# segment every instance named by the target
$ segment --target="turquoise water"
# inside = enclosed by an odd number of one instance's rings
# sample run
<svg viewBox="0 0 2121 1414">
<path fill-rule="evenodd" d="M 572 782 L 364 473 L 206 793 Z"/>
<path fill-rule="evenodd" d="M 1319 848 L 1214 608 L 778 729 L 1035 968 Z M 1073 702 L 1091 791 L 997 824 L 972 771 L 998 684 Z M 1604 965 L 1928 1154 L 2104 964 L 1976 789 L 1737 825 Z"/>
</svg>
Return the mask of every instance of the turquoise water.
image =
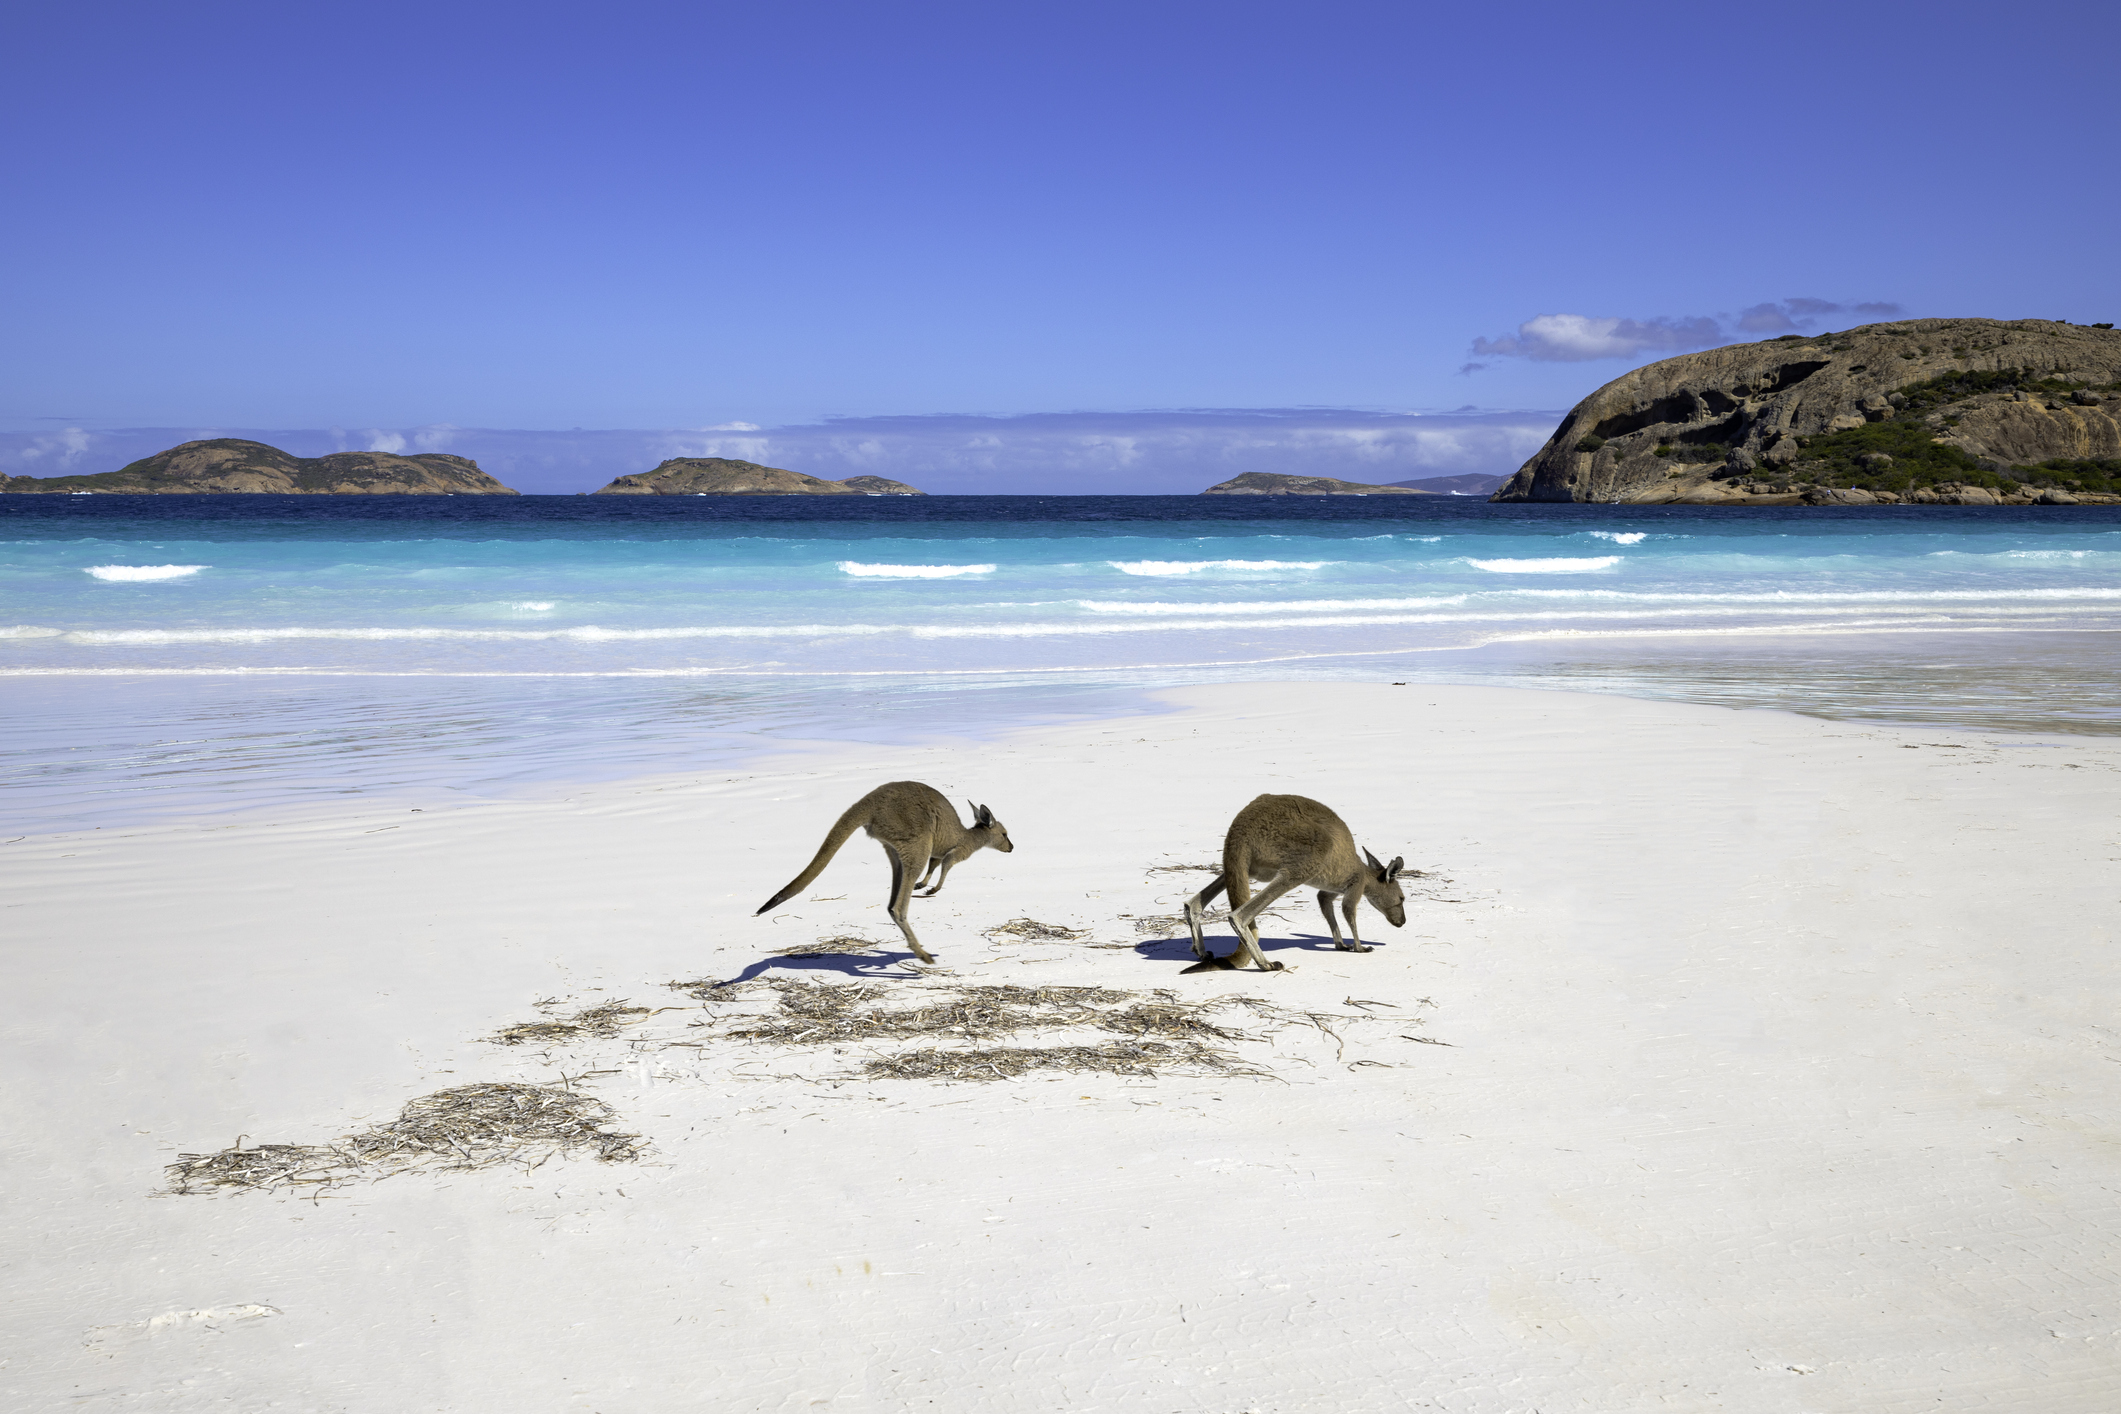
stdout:
<svg viewBox="0 0 2121 1414">
<path fill-rule="evenodd" d="M 1859 716 L 2073 730 L 2115 730 L 2112 635 L 2121 625 L 2121 508 L 1757 508 L 1498 506 L 1463 499 L 907 498 L 0 498 L 0 682 L 16 725 L 0 762 L 29 815 L 290 791 L 479 785 L 662 768 L 755 747 L 760 736 L 918 732 L 935 724 L 940 693 L 963 730 L 1132 703 L 1145 686 L 1253 677 L 1476 680 L 1579 687 Z"/>
</svg>

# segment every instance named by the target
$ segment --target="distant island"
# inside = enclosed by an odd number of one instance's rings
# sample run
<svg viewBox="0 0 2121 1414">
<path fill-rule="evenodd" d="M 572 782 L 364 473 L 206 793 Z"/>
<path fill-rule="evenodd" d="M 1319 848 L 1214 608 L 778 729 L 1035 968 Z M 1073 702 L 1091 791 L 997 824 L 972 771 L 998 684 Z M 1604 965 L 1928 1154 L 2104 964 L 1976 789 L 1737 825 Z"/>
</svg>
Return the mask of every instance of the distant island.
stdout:
<svg viewBox="0 0 2121 1414">
<path fill-rule="evenodd" d="M 111 472 L 41 478 L 26 476 L 0 477 L 0 492 L 12 494 L 291 494 L 518 495 L 468 459 L 434 452 L 408 457 L 373 451 L 336 453 L 316 458 L 301 458 L 260 442 L 229 438 L 187 442 Z"/>
<path fill-rule="evenodd" d="M 1491 474 L 1460 474 L 1397 481 L 1387 484 L 1391 486 L 1409 488 L 1438 494 L 1487 497 L 1507 483 L 1511 477 Z"/>
<path fill-rule="evenodd" d="M 919 496 L 927 494 L 905 483 L 873 475 L 860 475 L 836 482 L 741 460 L 717 458 L 678 458 L 666 460 L 649 472 L 619 476 L 594 495 L 896 495 Z"/>
<path fill-rule="evenodd" d="M 1546 444 L 1491 499 L 1495 501 L 1713 505 L 2038 504 L 2121 504 L 2121 336 L 2110 323 L 2085 326 L 2045 320 L 1917 319 L 1715 349 L 1659 361 L 1612 381 L 1575 406 Z"/>
<path fill-rule="evenodd" d="M 1377 485 L 1351 482 L 1334 478 L 1273 473 L 1248 472 L 1203 490 L 1201 495 L 1314 496 L 1433 495 L 1437 492 L 1406 485 Z"/>
</svg>

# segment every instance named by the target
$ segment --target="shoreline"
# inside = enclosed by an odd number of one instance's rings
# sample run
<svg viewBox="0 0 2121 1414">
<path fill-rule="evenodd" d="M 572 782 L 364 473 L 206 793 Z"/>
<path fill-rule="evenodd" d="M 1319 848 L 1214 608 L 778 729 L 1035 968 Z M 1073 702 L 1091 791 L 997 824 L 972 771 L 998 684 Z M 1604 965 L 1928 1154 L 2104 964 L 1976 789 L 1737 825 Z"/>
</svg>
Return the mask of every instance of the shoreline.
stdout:
<svg viewBox="0 0 2121 1414">
<path fill-rule="evenodd" d="M 2017 754 L 1956 733 L 1571 693 L 1422 684 L 1252 683 L 1161 692 L 1158 712 L 1037 726 L 991 741 L 796 744 L 736 767 L 585 785 L 428 815 L 372 807 L 37 838 L 0 851 L 23 957 L 6 1027 L 22 1058 L 9 1102 L 12 1173 L 59 1177 L 17 1197 L 11 1315 L 21 1354 L 0 1378 L 18 1399 L 117 1409 L 151 1393 L 173 1410 L 276 1399 L 353 1410 L 909 1404 L 975 1389 L 984 1408 L 1145 1410 L 1372 1406 L 1379 1388 L 1469 1413 L 1699 1402 L 1745 1411 L 1962 1405 L 2041 1387 L 2043 1411 L 2103 1410 L 2121 1387 L 2111 1326 L 2114 1155 L 2098 1136 L 2120 1093 L 2102 1006 L 2113 990 L 2111 802 L 2121 743 L 2069 736 Z M 985 1085 L 850 1078 L 859 1058 L 699 1037 L 700 1005 L 664 982 L 750 975 L 910 989 L 965 983 L 1169 988 L 1194 1001 L 1251 996 L 1322 1019 L 1233 1044 L 1256 1076 L 1026 1076 Z M 444 1087 L 580 1079 L 653 1147 L 642 1162 L 416 1174 L 313 1196 L 152 1197 L 162 1162 L 230 1143 L 319 1143 Z M 1294 972 L 1184 974 L 1185 943 L 1135 929 L 1199 884 L 1148 869 L 1208 859 L 1231 810 L 1263 789 L 1314 794 L 1343 813 L 1363 844 L 1421 870 L 1402 931 L 1364 910 L 1371 955 L 1334 954 L 1307 899 L 1267 934 Z M 894 954 L 776 953 L 839 932 L 879 939 L 876 847 L 857 838 L 787 918 L 749 915 L 809 854 L 833 813 L 875 781 L 911 776 L 995 806 L 1018 852 L 974 858 L 913 915 L 946 970 L 918 981 Z M 544 1054 L 479 1042 L 545 999 L 678 1008 Z M 1090 932 L 1074 942 L 981 934 L 1017 916 Z M 156 1316 L 244 1307 L 217 1331 Z"/>
<path fill-rule="evenodd" d="M 1392 681 L 1615 696 L 1631 700 L 1791 712 L 1818 720 L 2040 738 L 2121 736 L 2121 664 L 2113 629 L 2063 627 L 1996 630 L 1907 626 L 1697 635 L 1663 629 L 1309 658 L 1316 677 L 1289 678 L 1287 661 L 1154 672 L 1092 668 L 935 674 L 529 673 L 395 673 L 376 669 L 35 671 L 0 675 L 13 688 L 17 727 L 0 759 L 15 802 L 16 833 L 291 808 L 294 800 L 421 798 L 443 792 L 507 799 L 649 775 L 679 775 L 699 759 L 739 764 L 803 741 L 863 740 L 912 746 L 933 737 L 991 740 L 1025 727 L 1135 711 L 1155 693 L 1305 680 L 1325 690 Z"/>
</svg>

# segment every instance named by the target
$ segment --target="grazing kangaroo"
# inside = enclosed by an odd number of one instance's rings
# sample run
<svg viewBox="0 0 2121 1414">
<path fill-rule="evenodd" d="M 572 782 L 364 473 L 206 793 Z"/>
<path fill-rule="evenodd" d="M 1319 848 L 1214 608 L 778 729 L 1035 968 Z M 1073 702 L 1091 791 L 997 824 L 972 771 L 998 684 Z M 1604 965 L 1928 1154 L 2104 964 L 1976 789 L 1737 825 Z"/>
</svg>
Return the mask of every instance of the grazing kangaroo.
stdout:
<svg viewBox="0 0 2121 1414">
<path fill-rule="evenodd" d="M 809 865 L 756 912 L 762 915 L 802 890 L 821 874 L 845 842 L 860 828 L 881 844 L 893 868 L 888 912 L 921 962 L 934 963 L 909 923 L 908 911 L 918 865 L 920 886 L 940 868 L 934 884 L 922 897 L 938 895 L 951 869 L 984 847 L 1013 853 L 1008 833 L 986 805 L 974 805 L 975 824 L 966 829 L 948 799 L 924 782 L 902 781 L 882 785 L 864 796 L 839 817 Z"/>
<path fill-rule="evenodd" d="M 1357 907 L 1366 896 L 1395 928 L 1405 925 L 1404 892 L 1397 879 L 1405 865 L 1401 856 L 1384 865 L 1365 849 L 1359 856 L 1349 827 L 1325 805 L 1302 796 L 1262 794 L 1237 813 L 1225 836 L 1221 873 L 1183 907 L 1197 958 L 1233 968 L 1248 959 L 1261 970 L 1281 970 L 1283 963 L 1266 961 L 1261 951 L 1254 920 L 1287 892 L 1300 887 L 1317 888 L 1317 900 L 1339 950 L 1367 952 L 1356 925 Z M 1238 949 L 1227 959 L 1216 959 L 1208 952 L 1202 928 L 1204 906 L 1226 890 L 1231 900 L 1231 921 L 1239 939 Z M 1332 903 L 1338 896 L 1351 941 L 1343 941 Z M 1255 895 L 1249 886 L 1256 880 L 1266 885 Z"/>
</svg>

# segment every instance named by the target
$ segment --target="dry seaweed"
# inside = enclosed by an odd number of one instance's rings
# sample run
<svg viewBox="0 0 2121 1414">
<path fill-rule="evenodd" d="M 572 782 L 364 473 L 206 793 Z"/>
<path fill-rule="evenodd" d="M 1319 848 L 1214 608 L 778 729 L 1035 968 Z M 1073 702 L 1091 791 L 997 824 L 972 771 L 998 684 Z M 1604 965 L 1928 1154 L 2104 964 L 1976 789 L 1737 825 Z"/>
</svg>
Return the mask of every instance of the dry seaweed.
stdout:
<svg viewBox="0 0 2121 1414">
<path fill-rule="evenodd" d="M 776 993 L 776 1010 L 738 1023 L 724 1033 L 736 1039 L 785 1045 L 811 1045 L 954 1039 L 974 1044 L 968 1048 L 924 1046 L 871 1059 L 859 1073 L 873 1078 L 1006 1079 L 1032 1068 L 1142 1075 L 1176 1067 L 1245 1073 L 1230 1053 L 1212 1043 L 1255 1039 L 1212 1023 L 1206 1014 L 1231 1003 L 1228 997 L 1192 1002 L 1167 989 L 1145 994 L 1090 986 L 934 985 L 911 988 L 874 984 L 841 984 L 774 979 L 760 984 Z M 976 1045 L 1024 1032 L 1053 1032 L 1073 1028 L 1099 1029 L 1125 1039 L 1090 1045 L 980 1047 Z"/>
<path fill-rule="evenodd" d="M 1250 1039 L 1242 1034 L 1218 1026 L 1204 1019 L 1202 1015 L 1217 1003 L 1188 1003 L 1177 1000 L 1170 993 L 1159 992 L 1151 999 L 1121 1010 L 1100 1012 L 1093 1023 L 1101 1029 L 1139 1039 L 1152 1035 L 1176 1038 L 1210 1037 L 1222 1040 Z"/>
<path fill-rule="evenodd" d="M 651 1013 L 650 1008 L 631 1006 L 622 999 L 589 1008 L 561 1020 L 518 1024 L 507 1027 L 487 1039 L 496 1044 L 512 1046 L 533 1042 L 556 1043 L 591 1037 L 607 1039 L 616 1036 L 622 1028 Z"/>
<path fill-rule="evenodd" d="M 609 1106 L 596 1098 L 562 1087 L 490 1082 L 458 1087 L 410 1100 L 396 1121 L 350 1136 L 346 1147 L 361 1163 L 418 1163 L 430 1158 L 446 1159 L 445 1168 L 483 1167 L 512 1160 L 527 1150 L 570 1151 L 589 1146 L 600 1160 L 625 1161 L 639 1156 L 639 1136 L 612 1133 L 599 1127 L 616 1116 Z"/>
<path fill-rule="evenodd" d="M 985 930 L 983 935 L 992 938 L 998 935 L 1025 940 L 1048 940 L 1075 941 L 1089 936 L 1089 930 L 1073 929 L 1058 925 L 1049 924 L 1028 918 L 1017 918 Z"/>
<path fill-rule="evenodd" d="M 985 1081 L 1012 1079 L 1035 1069 L 1148 1077 L 1176 1067 L 1209 1072 L 1241 1072 L 1228 1055 L 1196 1042 L 1116 1041 L 1091 1046 L 1009 1047 L 968 1050 L 925 1048 L 871 1060 L 864 1065 L 863 1074 L 877 1078 Z"/>
<path fill-rule="evenodd" d="M 178 1161 L 165 1167 L 170 1180 L 170 1191 L 183 1195 L 218 1189 L 269 1189 L 283 1185 L 333 1182 L 345 1176 L 344 1156 L 331 1147 L 268 1144 L 246 1149 L 236 1147 L 208 1155 L 181 1154 Z"/>
<path fill-rule="evenodd" d="M 865 984 L 849 984 L 773 979 L 765 984 L 778 994 L 776 1014 L 735 1026 L 728 1034 L 738 1039 L 789 1044 L 842 1044 L 852 1041 L 888 1040 L 931 1035 L 956 1035 L 970 1039 L 994 1037 L 1040 1027 L 1080 1024 L 1092 1018 L 1098 1006 L 1127 1000 L 1132 994 L 1085 986 L 951 986 L 918 989 L 914 994 L 934 999 L 911 1007 L 868 1004 L 905 995 L 908 989 Z"/>
<path fill-rule="evenodd" d="M 1149 866 L 1145 869 L 1145 873 L 1176 872 L 1220 872 L 1223 866 L 1218 863 L 1184 864 L 1164 864 Z"/>
<path fill-rule="evenodd" d="M 616 1113 L 599 1099 L 562 1087 L 493 1082 L 461 1086 L 412 1099 L 394 1121 L 349 1134 L 336 1144 L 325 1146 L 263 1145 L 251 1149 L 233 1148 L 206 1155 L 185 1154 L 166 1168 L 173 1193 L 190 1194 L 226 1189 L 270 1189 L 291 1185 L 329 1185 L 357 1178 L 380 1178 L 415 1168 L 466 1170 L 543 1161 L 555 1154 L 590 1149 L 599 1160 L 623 1163 L 640 1157 L 641 1137 L 603 1129 Z"/>
</svg>

